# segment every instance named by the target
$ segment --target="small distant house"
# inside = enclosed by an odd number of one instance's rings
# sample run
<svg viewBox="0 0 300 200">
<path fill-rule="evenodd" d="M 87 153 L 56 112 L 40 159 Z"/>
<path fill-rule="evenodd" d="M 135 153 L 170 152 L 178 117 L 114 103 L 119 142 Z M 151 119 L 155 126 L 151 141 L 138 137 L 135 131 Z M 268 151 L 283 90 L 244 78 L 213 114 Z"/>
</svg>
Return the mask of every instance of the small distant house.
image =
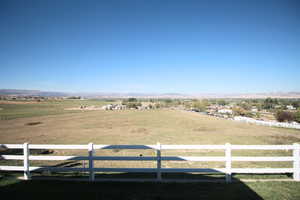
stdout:
<svg viewBox="0 0 300 200">
<path fill-rule="evenodd" d="M 296 108 L 292 105 L 288 105 L 285 107 L 289 110 L 295 110 Z"/>
<path fill-rule="evenodd" d="M 233 111 L 230 109 L 221 109 L 217 111 L 219 112 L 217 113 L 226 114 L 233 114 Z"/>
<path fill-rule="evenodd" d="M 254 107 L 254 108 L 251 109 L 251 112 L 258 112 L 258 109 Z"/>
</svg>

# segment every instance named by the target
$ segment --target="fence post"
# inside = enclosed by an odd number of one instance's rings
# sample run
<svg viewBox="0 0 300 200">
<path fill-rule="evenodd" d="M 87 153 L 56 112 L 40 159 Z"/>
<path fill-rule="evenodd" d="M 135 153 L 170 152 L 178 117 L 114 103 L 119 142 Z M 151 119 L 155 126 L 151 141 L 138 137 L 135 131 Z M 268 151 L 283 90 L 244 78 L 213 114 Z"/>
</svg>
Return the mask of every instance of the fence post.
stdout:
<svg viewBox="0 0 300 200">
<path fill-rule="evenodd" d="M 293 155 L 294 159 L 293 166 L 294 169 L 293 178 L 295 181 L 300 181 L 300 144 L 294 143 L 293 146 L 294 146 L 293 151 Z"/>
<path fill-rule="evenodd" d="M 231 166 L 232 162 L 231 153 L 231 145 L 230 143 L 226 143 L 225 146 L 226 149 L 225 150 L 226 167 L 226 180 L 227 184 L 229 182 L 231 182 Z"/>
<path fill-rule="evenodd" d="M 24 178 L 25 180 L 29 180 L 30 178 L 29 161 L 29 153 L 30 155 L 29 149 L 29 145 L 28 143 L 24 143 L 23 146 L 23 151 L 24 159 L 23 157 L 24 171 Z"/>
<path fill-rule="evenodd" d="M 88 145 L 89 159 L 89 179 L 90 181 L 94 181 L 95 177 L 93 168 L 94 168 L 93 156 L 94 154 L 94 148 L 93 143 L 89 143 Z"/>
<path fill-rule="evenodd" d="M 159 143 L 157 143 L 157 149 L 156 147 L 157 151 L 156 150 L 157 154 L 157 180 L 160 181 L 161 181 L 162 177 L 161 176 L 161 144 Z"/>
</svg>

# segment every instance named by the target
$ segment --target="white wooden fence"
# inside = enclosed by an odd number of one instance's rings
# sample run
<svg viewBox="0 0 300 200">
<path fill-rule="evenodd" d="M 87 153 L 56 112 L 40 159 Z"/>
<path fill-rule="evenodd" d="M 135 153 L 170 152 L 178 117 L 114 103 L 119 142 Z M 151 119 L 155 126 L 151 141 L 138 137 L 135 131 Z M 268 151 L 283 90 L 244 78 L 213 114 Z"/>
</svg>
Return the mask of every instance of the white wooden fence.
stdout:
<svg viewBox="0 0 300 200">
<path fill-rule="evenodd" d="M 161 173 L 177 173 L 192 172 L 215 173 L 222 173 L 226 175 L 226 182 L 231 182 L 231 177 L 232 173 L 262 174 L 289 173 L 293 173 L 293 177 L 295 181 L 300 181 L 300 144 L 286 145 L 232 145 L 228 143 L 224 145 L 162 145 L 158 142 L 157 145 L 94 145 L 92 142 L 87 145 L 57 145 L 31 144 L 26 143 L 22 144 L 0 144 L 0 148 L 11 149 L 23 149 L 23 155 L 0 155 L 0 159 L 11 160 L 23 160 L 23 166 L 0 166 L 0 170 L 9 171 L 24 171 L 24 179 L 26 180 L 30 179 L 30 172 L 35 171 L 44 171 L 42 170 L 61 172 L 71 171 L 88 172 L 90 181 L 95 181 L 95 172 L 142 172 L 157 173 L 157 181 L 161 181 L 162 179 Z M 94 161 L 98 160 L 117 161 L 153 161 L 157 162 L 157 168 L 94 168 Z M 94 151 L 100 149 L 152 149 L 157 152 L 155 157 L 146 156 L 135 157 L 133 156 L 94 156 Z M 161 161 L 188 161 L 203 162 L 216 161 L 225 162 L 225 168 L 162 168 Z M 209 157 L 171 156 L 161 156 L 161 151 L 166 150 L 179 150 L 187 149 L 202 150 L 225 150 L 225 156 L 221 157 L 217 156 Z M 40 167 L 30 166 L 30 160 L 46 160 L 51 161 L 74 160 L 89 160 L 89 168 L 48 167 Z M 242 157 L 232 156 L 232 150 L 293 150 L 293 156 L 261 157 L 249 157 L 251 156 Z M 232 162 L 236 161 L 242 162 L 245 161 L 257 161 L 270 162 L 274 161 L 289 162 L 293 162 L 293 168 L 232 168 Z M 38 156 L 30 155 L 30 149 L 84 149 L 88 150 L 88 156 Z"/>
<path fill-rule="evenodd" d="M 240 116 L 235 116 L 233 119 L 233 120 L 243 122 L 250 123 L 258 125 L 268 126 L 277 127 L 287 128 L 300 129 L 300 124 L 295 122 L 292 123 L 282 122 L 267 121 L 257 120 L 252 118 Z"/>
</svg>

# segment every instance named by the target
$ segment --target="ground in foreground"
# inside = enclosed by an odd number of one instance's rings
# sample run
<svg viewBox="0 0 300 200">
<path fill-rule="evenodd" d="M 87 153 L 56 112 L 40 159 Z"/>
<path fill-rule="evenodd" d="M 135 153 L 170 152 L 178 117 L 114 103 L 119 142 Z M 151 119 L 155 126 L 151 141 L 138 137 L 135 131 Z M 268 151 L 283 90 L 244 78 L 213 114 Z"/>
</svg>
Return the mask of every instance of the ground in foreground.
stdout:
<svg viewBox="0 0 300 200">
<path fill-rule="evenodd" d="M 6 180 L 6 185 L 2 180 L 2 187 L 0 184 L 0 193 L 9 195 L 10 199 L 19 199 L 23 198 L 38 199 L 106 199 L 126 199 L 130 200 L 145 199 L 151 200 L 174 199 L 250 199 L 291 200 L 295 200 L 300 198 L 299 190 L 300 186 L 300 182 L 260 182 L 246 183 L 240 182 L 227 184 L 223 183 L 131 183 L 109 182 L 99 182 L 95 183 L 83 182 L 46 181 L 26 181 Z"/>
</svg>

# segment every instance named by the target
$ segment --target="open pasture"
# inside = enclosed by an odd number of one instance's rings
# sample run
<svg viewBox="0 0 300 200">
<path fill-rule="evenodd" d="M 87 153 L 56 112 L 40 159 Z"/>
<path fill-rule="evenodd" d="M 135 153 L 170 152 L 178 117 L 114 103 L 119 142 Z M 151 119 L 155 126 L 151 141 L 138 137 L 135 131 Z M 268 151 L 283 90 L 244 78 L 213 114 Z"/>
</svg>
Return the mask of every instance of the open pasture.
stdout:
<svg viewBox="0 0 300 200">
<path fill-rule="evenodd" d="M 277 128 L 260 126 L 221 119 L 197 113 L 180 110 L 163 109 L 151 110 L 93 111 L 66 111 L 65 108 L 83 105 L 104 105 L 108 102 L 93 100 L 66 100 L 63 101 L 24 105 L 10 105 L 15 107 L 15 113 L 10 111 L 12 120 L 0 120 L 0 139 L 1 143 L 22 143 L 27 142 L 33 144 L 85 144 L 92 142 L 95 144 L 155 144 L 159 142 L 162 144 L 223 144 L 227 143 L 236 144 L 292 144 L 300 141 L 300 131 L 291 129 Z M 224 155 L 224 151 L 218 151 L 200 150 L 202 151 L 188 150 L 183 151 L 175 150 L 170 151 L 164 151 L 162 155 L 205 156 Z M 126 150 L 103 150 L 95 152 L 98 155 L 110 155 L 123 156 L 128 155 L 153 156 L 156 152 L 149 150 L 140 151 Z M 222 167 L 224 163 L 164 162 L 163 167 L 186 167 L 190 166 L 199 167 L 209 167 L 211 166 Z M 263 156 L 272 155 L 285 156 L 292 154 L 288 151 L 247 151 L 234 151 L 233 155 Z M 129 167 L 136 166 L 145 166 L 150 167 L 155 163 L 147 162 L 123 162 L 105 161 L 96 163 L 102 166 L 125 166 Z M 82 151 L 66 151 L 56 150 L 53 154 L 62 155 L 84 155 L 88 152 Z M 264 166 L 267 163 L 259 162 L 244 162 L 235 164 L 241 166 L 260 165 Z M 267 166 L 289 167 L 291 163 L 281 163 L 271 162 Z M 8 105 L 2 104 L 3 110 L 1 116 L 7 116 L 5 110 L 9 109 Z M 17 106 L 23 106 L 19 110 Z M 29 108 L 25 106 L 33 106 Z"/>
<path fill-rule="evenodd" d="M 0 104 L 0 117 L 0 143 L 22 143 L 27 142 L 33 144 L 86 144 L 90 142 L 97 144 L 155 144 L 159 142 L 163 144 L 224 144 L 228 142 L 232 144 L 291 144 L 300 142 L 300 131 L 298 130 L 260 126 L 211 117 L 197 113 L 180 110 L 162 109 L 152 110 L 92 111 L 70 111 L 64 109 L 84 105 L 105 105 L 109 102 L 93 100 L 66 100 L 31 104 Z M 261 199 L 297 199 L 299 195 L 299 184 L 295 182 L 261 183 L 253 183 L 235 183 L 227 185 L 213 184 L 158 184 L 139 184 L 140 192 L 134 192 L 129 186 L 134 184 L 115 183 L 117 187 L 123 188 L 120 194 L 127 194 L 128 198 L 140 198 L 156 199 L 157 196 L 162 197 L 162 190 L 167 190 L 170 186 L 179 187 L 191 192 L 188 197 L 192 199 L 203 195 L 209 199 L 218 199 L 224 195 L 232 199 L 244 198 Z M 78 195 L 92 195 L 96 200 L 99 195 L 112 199 L 117 199 L 121 197 L 112 193 L 110 185 L 99 183 L 92 185 L 81 183 L 66 184 L 62 182 L 30 182 L 30 187 L 22 182 L 16 182 L 4 173 L 0 189 L 11 194 L 16 190 L 22 194 L 34 194 L 38 197 L 38 193 L 27 193 L 26 190 L 40 187 L 40 191 L 47 191 L 44 187 L 49 186 L 56 192 L 63 194 L 69 193 L 63 185 L 84 188 L 89 191 L 89 194 L 78 191 Z M 100 167 L 155 167 L 156 162 L 138 161 L 95 161 L 95 166 Z M 98 150 L 95 155 L 128 156 L 154 156 L 155 152 L 151 150 L 138 151 L 132 150 Z M 200 151 L 190 150 L 180 151 L 176 150 L 162 151 L 162 155 L 203 156 L 213 156 L 224 155 L 224 151 L 198 150 Z M 224 162 L 162 162 L 162 167 L 224 167 Z M 233 151 L 233 155 L 250 156 L 289 156 L 293 153 L 289 151 L 255 151 L 246 150 L 242 151 Z M 276 162 L 245 162 L 241 163 L 233 163 L 233 167 L 291 167 L 292 163 Z M 54 166 L 73 167 L 81 167 L 88 164 L 81 162 L 43 161 L 31 161 L 32 165 L 38 166 L 46 164 Z M 50 152 L 54 155 L 87 155 L 87 151 L 76 150 L 56 150 Z M 260 179 L 270 178 L 271 177 L 262 175 L 257 176 L 237 175 L 235 179 L 254 177 Z M 108 186 L 106 192 L 97 190 L 97 185 L 103 187 Z M 177 192 L 176 197 L 187 197 L 185 193 Z M 5 161 L 5 164 L 23 164 L 20 162 Z M 271 178 L 288 178 L 286 176 L 276 175 Z M 76 176 L 86 176 L 77 172 Z M 199 190 L 189 190 L 190 186 Z M 213 192 L 215 188 L 219 188 L 217 193 Z M 149 190 L 154 191 L 149 197 Z M 130 195 L 124 191 L 131 191 Z M 64 192 L 59 188 L 63 188 Z"/>
</svg>

